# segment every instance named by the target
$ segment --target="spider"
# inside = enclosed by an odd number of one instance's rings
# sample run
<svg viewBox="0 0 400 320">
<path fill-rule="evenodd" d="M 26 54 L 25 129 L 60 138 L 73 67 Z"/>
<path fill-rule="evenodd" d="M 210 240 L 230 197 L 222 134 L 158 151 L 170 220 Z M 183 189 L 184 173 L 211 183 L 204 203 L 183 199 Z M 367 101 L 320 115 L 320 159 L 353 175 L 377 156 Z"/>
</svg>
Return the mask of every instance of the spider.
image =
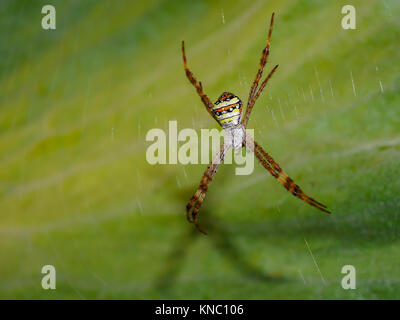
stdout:
<svg viewBox="0 0 400 320">
<path fill-rule="evenodd" d="M 221 146 L 219 151 L 208 166 L 201 180 L 200 185 L 193 197 L 191 198 L 186 207 L 186 212 L 188 221 L 194 224 L 199 231 L 205 234 L 207 233 L 200 227 L 197 221 L 197 215 L 201 205 L 204 200 L 209 185 L 215 176 L 227 152 L 231 148 L 238 150 L 246 146 L 252 152 L 267 171 L 274 177 L 290 192 L 295 196 L 324 212 L 329 213 L 326 206 L 307 195 L 302 190 L 281 168 L 265 150 L 249 135 L 245 131 L 253 108 L 256 101 L 272 76 L 279 66 L 277 65 L 273 68 L 262 83 L 259 85 L 260 80 L 269 55 L 271 38 L 274 20 L 274 12 L 271 17 L 270 25 L 267 42 L 262 54 L 258 71 L 251 87 L 247 103 L 247 108 L 244 117 L 242 113 L 242 102 L 237 96 L 229 92 L 222 93 L 218 100 L 213 104 L 207 95 L 204 93 L 202 83 L 197 81 L 188 67 L 185 51 L 184 41 L 182 41 L 182 52 L 185 72 L 187 77 L 196 90 L 210 115 L 219 123 L 226 132 L 225 141 Z"/>
</svg>

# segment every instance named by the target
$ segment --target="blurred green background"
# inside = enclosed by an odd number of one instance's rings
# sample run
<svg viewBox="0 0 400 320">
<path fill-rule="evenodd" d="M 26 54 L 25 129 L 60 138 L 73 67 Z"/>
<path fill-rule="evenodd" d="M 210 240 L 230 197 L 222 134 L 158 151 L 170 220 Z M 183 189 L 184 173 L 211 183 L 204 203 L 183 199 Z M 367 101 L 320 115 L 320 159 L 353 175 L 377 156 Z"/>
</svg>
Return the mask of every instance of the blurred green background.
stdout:
<svg viewBox="0 0 400 320">
<path fill-rule="evenodd" d="M 381 299 L 400 298 L 400 230 L 399 219 L 400 165 L 400 76 L 398 70 L 400 54 L 400 2 L 396 0 L 327 1 L 323 0 L 284 1 L 121 1 L 10 1 L 0 2 L 0 253 L 0 298 L 81 299 L 100 298 L 237 299 Z M 153 128 L 167 129 L 169 120 L 178 120 L 178 128 L 218 128 L 184 75 L 180 48 L 181 40 L 185 40 L 190 67 L 213 101 L 224 91 L 232 91 L 246 101 L 266 39 L 270 16 L 274 10 L 276 14 L 270 57 L 266 70 L 279 63 L 280 67 L 256 105 L 249 123 L 260 143 L 304 190 L 331 209 L 332 215 L 324 214 L 289 194 L 257 163 L 251 176 L 235 176 L 234 165 L 223 165 L 212 183 L 200 214 L 200 222 L 210 235 L 204 236 L 185 220 L 185 205 L 198 186 L 206 165 L 149 165 L 145 159 L 147 131 Z M 45 291 L 41 286 L 41 267 L 47 264 L 55 265 L 57 272 L 57 289 Z M 41 29 L 41 7 L 52 3 L 57 11 L 57 30 Z M 350 3 L 356 7 L 357 30 L 342 30 L 341 7 Z M 357 272 L 357 290 L 345 290 L 341 288 L 342 266 L 355 265 Z"/>
</svg>

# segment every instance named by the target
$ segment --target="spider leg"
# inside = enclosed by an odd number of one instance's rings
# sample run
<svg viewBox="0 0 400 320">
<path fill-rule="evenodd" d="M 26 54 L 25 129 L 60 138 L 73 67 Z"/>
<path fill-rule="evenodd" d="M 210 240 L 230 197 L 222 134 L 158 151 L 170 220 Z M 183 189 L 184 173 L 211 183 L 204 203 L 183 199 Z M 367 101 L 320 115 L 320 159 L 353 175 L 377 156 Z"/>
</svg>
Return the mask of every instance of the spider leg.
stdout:
<svg viewBox="0 0 400 320">
<path fill-rule="evenodd" d="M 245 127 L 247 127 L 247 124 L 249 120 L 251 112 L 253 108 L 256 101 L 267 84 L 269 80 L 272 76 L 278 67 L 280 65 L 276 65 L 270 72 L 266 78 L 262 83 L 255 94 L 252 98 L 247 107 L 245 117 L 243 121 L 244 128 Z"/>
<path fill-rule="evenodd" d="M 200 185 L 193 197 L 191 198 L 186 207 L 186 212 L 187 218 L 189 222 L 194 223 L 197 229 L 204 234 L 206 234 L 205 230 L 202 230 L 197 222 L 197 215 L 204 200 L 209 185 L 215 176 L 222 162 L 227 151 L 229 150 L 230 146 L 225 144 L 221 146 L 220 150 L 208 166 L 201 180 Z"/>
<path fill-rule="evenodd" d="M 325 205 L 317 201 L 306 194 L 302 190 L 281 168 L 265 150 L 250 136 L 246 136 L 246 145 L 254 146 L 253 150 L 255 155 L 260 162 L 269 172 L 273 176 L 290 192 L 295 196 L 322 211 L 328 213 L 330 213 Z"/>
<path fill-rule="evenodd" d="M 247 106 L 246 114 L 245 120 L 247 117 L 246 126 L 249 116 L 246 115 L 250 113 L 251 109 L 251 104 L 253 100 L 253 98 L 256 93 L 257 88 L 260 80 L 269 55 L 269 51 L 270 47 L 272 31 L 273 27 L 274 19 L 274 12 L 271 17 L 270 27 L 269 30 L 267 42 L 265 47 L 262 52 L 262 56 L 261 56 L 259 68 L 257 72 L 256 76 L 251 87 L 247 104 Z"/>
<path fill-rule="evenodd" d="M 204 93 L 202 83 L 197 81 L 193 74 L 189 69 L 187 62 L 187 60 L 185 50 L 184 41 L 182 41 L 182 51 L 184 66 L 186 74 L 187 77 L 192 84 L 195 88 L 207 110 L 212 117 L 217 121 L 217 119 L 215 115 L 212 111 L 212 109 L 214 105 L 207 95 Z"/>
<path fill-rule="evenodd" d="M 256 91 L 259 81 L 260 80 L 265 66 L 268 58 L 271 39 L 273 25 L 274 19 L 274 12 L 271 17 L 270 27 L 267 41 L 266 46 L 262 52 L 262 55 L 260 61 L 260 65 L 254 81 L 249 93 L 248 104 L 252 99 Z"/>
</svg>

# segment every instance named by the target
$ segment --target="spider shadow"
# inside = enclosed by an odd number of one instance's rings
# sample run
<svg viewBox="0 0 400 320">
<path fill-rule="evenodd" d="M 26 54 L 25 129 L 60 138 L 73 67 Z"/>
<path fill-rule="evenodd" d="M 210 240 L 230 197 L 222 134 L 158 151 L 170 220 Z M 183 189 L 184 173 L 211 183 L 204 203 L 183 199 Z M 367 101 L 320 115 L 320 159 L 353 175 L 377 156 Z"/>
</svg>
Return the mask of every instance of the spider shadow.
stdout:
<svg viewBox="0 0 400 320">
<path fill-rule="evenodd" d="M 234 267 L 246 278 L 251 281 L 262 282 L 283 282 L 288 280 L 283 277 L 269 274 L 245 259 L 244 252 L 235 245 L 233 241 L 233 234 L 224 225 L 222 221 L 212 214 L 213 210 L 213 199 L 209 196 L 207 206 L 200 211 L 201 217 L 200 225 L 206 230 L 208 239 L 213 246 L 219 253 L 222 256 L 229 260 Z M 183 264 L 186 255 L 192 246 L 193 242 L 206 236 L 197 230 L 193 224 L 187 223 L 187 227 L 183 235 L 179 237 L 171 246 L 173 249 L 168 253 L 163 265 L 163 269 L 157 277 L 153 286 L 158 292 L 167 293 L 176 282 L 180 272 L 180 268 Z M 180 202 L 185 203 L 191 198 L 186 195 L 193 192 L 192 188 L 186 192 L 180 192 L 177 196 Z M 182 219 L 186 220 L 185 211 L 185 207 L 183 204 L 182 209 Z"/>
</svg>

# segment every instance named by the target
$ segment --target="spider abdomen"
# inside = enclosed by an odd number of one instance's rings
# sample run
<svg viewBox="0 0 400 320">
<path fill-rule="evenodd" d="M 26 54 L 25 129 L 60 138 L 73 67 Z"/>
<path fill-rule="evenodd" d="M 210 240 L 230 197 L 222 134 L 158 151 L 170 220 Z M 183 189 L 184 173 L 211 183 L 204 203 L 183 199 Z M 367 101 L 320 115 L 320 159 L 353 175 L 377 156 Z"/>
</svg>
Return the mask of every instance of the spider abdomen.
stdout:
<svg viewBox="0 0 400 320">
<path fill-rule="evenodd" d="M 218 99 L 215 103 L 215 105 L 212 110 L 216 116 L 217 120 L 222 127 L 225 128 L 237 126 L 239 124 L 242 110 L 242 103 L 240 99 L 236 96 L 228 92 L 224 92 Z"/>
</svg>

